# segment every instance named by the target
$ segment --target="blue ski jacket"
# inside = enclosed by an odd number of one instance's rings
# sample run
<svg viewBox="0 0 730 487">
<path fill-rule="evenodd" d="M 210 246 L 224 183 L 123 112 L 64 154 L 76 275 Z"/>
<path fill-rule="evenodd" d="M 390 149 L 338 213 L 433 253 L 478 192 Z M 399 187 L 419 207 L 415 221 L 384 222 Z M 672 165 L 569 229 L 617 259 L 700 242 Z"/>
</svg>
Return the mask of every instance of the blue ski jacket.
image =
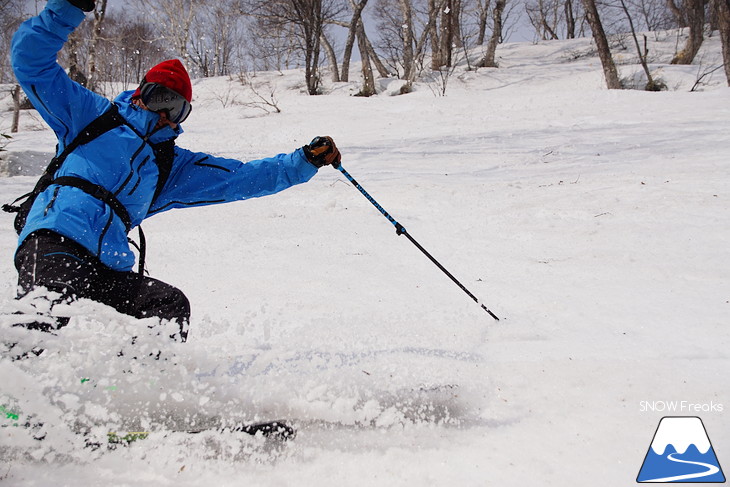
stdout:
<svg viewBox="0 0 730 487">
<path fill-rule="evenodd" d="M 119 95 L 113 102 L 127 123 L 111 130 L 72 151 L 55 175 L 79 177 L 109 190 L 127 210 L 134 228 L 147 217 L 171 209 L 222 203 L 273 194 L 312 178 L 318 169 L 306 159 L 302 149 L 268 158 L 244 162 L 191 151 L 175 146 L 172 168 L 163 188 L 154 199 L 159 174 L 151 145 L 175 138 L 182 133 L 182 128 L 167 127 L 154 131 L 159 115 L 131 104 L 132 90 Z M 71 32 L 84 20 L 84 13 L 64 0 L 49 0 L 44 10 L 21 25 L 13 39 L 11 58 L 16 78 L 35 107 L 58 137 L 57 155 L 88 124 L 110 108 L 112 102 L 72 81 L 55 59 Z M 19 239 L 19 246 L 29 234 L 41 229 L 48 229 L 78 242 L 110 268 L 120 271 L 131 271 L 135 260 L 127 238 L 127 228 L 120 218 L 108 205 L 76 187 L 52 185 L 37 197 Z"/>
</svg>

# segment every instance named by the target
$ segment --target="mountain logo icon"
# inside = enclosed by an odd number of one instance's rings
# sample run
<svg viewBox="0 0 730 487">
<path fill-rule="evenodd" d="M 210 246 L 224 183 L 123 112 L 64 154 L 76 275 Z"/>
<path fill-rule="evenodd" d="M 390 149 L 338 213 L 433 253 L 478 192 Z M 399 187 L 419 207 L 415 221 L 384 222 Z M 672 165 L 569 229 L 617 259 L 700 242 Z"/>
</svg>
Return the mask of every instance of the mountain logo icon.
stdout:
<svg viewBox="0 0 730 487">
<path fill-rule="evenodd" d="M 665 483 L 676 482 L 699 483 L 724 483 L 726 479 L 723 472 L 702 421 L 699 417 L 664 417 L 660 421 L 637 478 L 637 483 Z"/>
</svg>

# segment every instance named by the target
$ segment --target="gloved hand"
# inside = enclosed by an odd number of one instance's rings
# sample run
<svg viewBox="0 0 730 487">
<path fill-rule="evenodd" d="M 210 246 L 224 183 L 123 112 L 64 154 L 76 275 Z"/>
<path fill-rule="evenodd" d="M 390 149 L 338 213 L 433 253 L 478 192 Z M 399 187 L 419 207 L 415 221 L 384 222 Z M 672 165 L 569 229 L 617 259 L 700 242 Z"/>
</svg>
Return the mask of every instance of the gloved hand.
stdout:
<svg viewBox="0 0 730 487">
<path fill-rule="evenodd" d="M 307 159 L 314 165 L 319 168 L 325 165 L 333 165 L 337 168 L 341 161 L 341 155 L 332 138 L 328 136 L 318 136 L 313 139 L 310 144 L 303 147 Z"/>
<path fill-rule="evenodd" d="M 66 0 L 71 4 L 79 8 L 85 12 L 92 12 L 95 8 L 95 0 Z"/>
</svg>

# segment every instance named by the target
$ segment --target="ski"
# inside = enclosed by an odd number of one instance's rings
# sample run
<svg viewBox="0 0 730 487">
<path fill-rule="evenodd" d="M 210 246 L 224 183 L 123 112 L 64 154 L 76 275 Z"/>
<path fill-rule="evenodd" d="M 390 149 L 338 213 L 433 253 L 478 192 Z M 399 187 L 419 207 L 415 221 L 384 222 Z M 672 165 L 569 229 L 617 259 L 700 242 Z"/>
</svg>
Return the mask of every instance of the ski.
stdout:
<svg viewBox="0 0 730 487">
<path fill-rule="evenodd" d="M 242 433 L 254 436 L 260 436 L 268 440 L 283 442 L 295 439 L 297 433 L 296 429 L 283 420 L 275 420 L 255 423 L 244 423 L 229 427 L 216 427 L 181 429 L 164 429 L 157 432 L 164 433 L 181 433 L 193 435 L 209 432 L 226 433 Z M 21 412 L 14 408 L 4 405 L 0 405 L 0 419 L 2 423 L 0 427 L 19 427 L 40 431 L 32 435 L 35 440 L 43 440 L 46 435 L 43 431 L 43 423 L 32 424 L 28 419 L 20 421 Z M 110 448 L 128 445 L 136 441 L 147 439 L 153 432 L 149 431 L 134 431 L 130 432 L 107 432 L 107 443 Z M 97 441 L 92 441 L 87 438 L 86 446 L 93 449 L 101 448 L 102 444 Z"/>
<path fill-rule="evenodd" d="M 286 441 L 293 440 L 296 436 L 296 431 L 292 426 L 281 420 L 256 423 L 243 424 L 228 428 L 214 428 L 167 430 L 161 431 L 164 433 L 174 433 L 197 434 L 208 432 L 231 433 L 243 433 L 255 436 L 262 436 L 267 439 L 278 441 Z M 146 431 L 128 432 L 124 433 L 116 432 L 108 432 L 107 437 L 108 445 L 127 445 L 136 441 L 148 439 L 151 433 Z M 88 445 L 91 446 L 100 446 L 98 445 Z"/>
</svg>

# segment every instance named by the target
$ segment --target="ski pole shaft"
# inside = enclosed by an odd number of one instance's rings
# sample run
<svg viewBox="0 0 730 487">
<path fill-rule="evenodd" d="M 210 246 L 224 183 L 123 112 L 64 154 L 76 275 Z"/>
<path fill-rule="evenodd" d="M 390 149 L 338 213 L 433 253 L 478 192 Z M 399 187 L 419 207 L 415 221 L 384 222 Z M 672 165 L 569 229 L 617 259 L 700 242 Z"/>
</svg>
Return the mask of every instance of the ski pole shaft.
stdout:
<svg viewBox="0 0 730 487">
<path fill-rule="evenodd" d="M 478 299 L 475 295 L 471 292 L 436 259 L 411 236 L 404 227 L 389 214 L 339 163 L 332 165 L 342 173 L 379 212 L 395 226 L 397 235 L 404 235 L 427 257 L 463 291 L 494 319 L 499 321 L 498 317 L 482 303 Z"/>
</svg>

